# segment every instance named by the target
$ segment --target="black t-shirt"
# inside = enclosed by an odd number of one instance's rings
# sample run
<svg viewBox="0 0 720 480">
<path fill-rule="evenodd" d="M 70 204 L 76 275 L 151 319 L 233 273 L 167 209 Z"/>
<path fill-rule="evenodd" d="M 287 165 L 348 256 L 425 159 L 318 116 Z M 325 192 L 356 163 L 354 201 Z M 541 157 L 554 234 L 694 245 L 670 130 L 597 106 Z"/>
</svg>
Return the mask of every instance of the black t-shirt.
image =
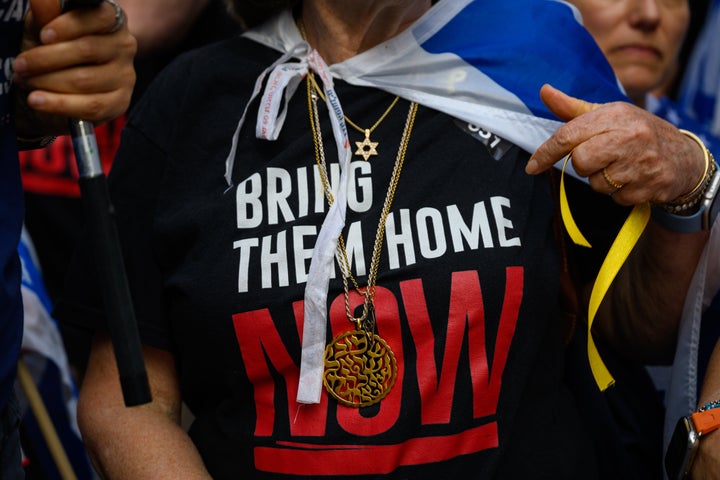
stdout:
<svg viewBox="0 0 720 480">
<path fill-rule="evenodd" d="M 375 299 L 378 334 L 391 346 L 399 365 L 395 387 L 379 404 L 361 409 L 342 406 L 323 392 L 320 405 L 298 405 L 295 400 L 299 371 L 304 287 L 314 242 L 328 207 L 317 172 L 305 85 L 291 99 L 284 127 L 278 141 L 257 140 L 254 135 L 257 101 L 250 106 L 248 119 L 240 134 L 231 189 L 224 180 L 225 164 L 234 131 L 259 74 L 277 58 L 277 53 L 240 37 L 183 56 L 157 79 L 133 111 L 109 179 L 141 336 L 147 344 L 172 351 L 177 361 L 183 398 L 196 418 L 189 432 L 214 478 L 305 478 L 322 477 L 459 478 L 470 473 L 477 478 L 596 478 L 595 457 L 563 378 L 564 354 L 559 298 L 559 254 L 553 230 L 555 206 L 548 176 L 525 175 L 526 151 L 423 106 L 419 108 L 383 241 Z M 365 285 L 379 218 L 409 107 L 402 99 L 373 133 L 380 154 L 367 161 L 353 156 L 344 236 L 356 279 Z M 346 116 L 365 129 L 376 121 L 393 99 L 390 94 L 335 81 Z M 93 329 L 103 324 L 80 295 L 92 290 L 91 272 L 78 266 L 71 274 L 68 294 L 55 316 Z M 346 316 L 341 277 L 338 268 L 330 282 L 328 339 L 353 329 Z M 330 178 L 337 178 L 337 157 L 327 112 L 321 102 L 320 117 Z M 365 136 L 350 128 L 351 145 Z M 601 257 L 604 242 L 590 236 Z"/>
</svg>

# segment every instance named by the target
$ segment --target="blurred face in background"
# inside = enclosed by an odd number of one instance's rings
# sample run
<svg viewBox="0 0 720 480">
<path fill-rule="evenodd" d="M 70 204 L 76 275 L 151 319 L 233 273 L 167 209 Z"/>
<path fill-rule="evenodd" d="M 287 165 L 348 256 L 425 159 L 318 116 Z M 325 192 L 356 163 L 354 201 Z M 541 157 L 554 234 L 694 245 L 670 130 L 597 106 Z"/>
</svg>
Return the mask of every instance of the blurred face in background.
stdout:
<svg viewBox="0 0 720 480">
<path fill-rule="evenodd" d="M 643 105 L 646 94 L 666 81 L 673 74 L 677 58 L 688 26 L 690 14 L 688 0 L 570 0 L 581 12 L 584 25 L 592 35 L 606 56 L 629 96 L 634 102 Z"/>
</svg>

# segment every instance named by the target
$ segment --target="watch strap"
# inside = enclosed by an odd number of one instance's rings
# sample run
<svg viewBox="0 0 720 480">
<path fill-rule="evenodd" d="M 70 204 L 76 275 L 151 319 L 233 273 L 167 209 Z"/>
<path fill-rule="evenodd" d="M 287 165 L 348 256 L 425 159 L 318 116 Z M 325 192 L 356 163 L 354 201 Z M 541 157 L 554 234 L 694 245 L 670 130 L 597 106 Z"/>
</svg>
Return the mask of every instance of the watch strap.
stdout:
<svg viewBox="0 0 720 480">
<path fill-rule="evenodd" d="M 681 233 L 693 233 L 705 230 L 709 230 L 720 212 L 720 200 L 718 200 L 718 193 L 720 190 L 720 171 L 715 171 L 706 189 L 703 193 L 699 203 L 695 212 L 691 214 L 678 214 L 669 212 L 657 204 L 653 208 L 652 218 L 666 228 L 673 231 Z"/>
<path fill-rule="evenodd" d="M 698 435 L 703 435 L 711 432 L 719 428 L 720 428 L 720 409 L 716 408 L 693 413 L 691 417 L 695 429 Z"/>
</svg>

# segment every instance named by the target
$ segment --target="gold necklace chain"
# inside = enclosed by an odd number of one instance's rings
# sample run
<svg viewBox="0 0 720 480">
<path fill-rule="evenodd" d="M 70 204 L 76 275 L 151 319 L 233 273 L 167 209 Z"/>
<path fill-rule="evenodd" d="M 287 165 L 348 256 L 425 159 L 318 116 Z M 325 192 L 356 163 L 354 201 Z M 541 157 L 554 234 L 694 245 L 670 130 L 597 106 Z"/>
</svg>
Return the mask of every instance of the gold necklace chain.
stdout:
<svg viewBox="0 0 720 480">
<path fill-rule="evenodd" d="M 367 318 L 368 310 L 374 296 L 375 286 L 379 265 L 379 260 L 385 231 L 384 227 L 395 193 L 404 161 L 417 109 L 417 105 L 413 102 L 410 107 L 403 134 L 380 218 L 378 224 L 368 278 L 368 284 L 363 291 L 352 274 L 349 260 L 342 233 L 338 240 L 338 246 L 341 271 L 345 285 L 346 307 L 346 312 L 349 318 L 358 325 Z M 319 116 L 317 106 L 317 100 L 310 88 L 310 82 L 308 82 L 308 96 L 309 108 L 311 112 L 311 129 L 313 134 L 316 160 L 323 189 L 329 204 L 335 202 L 328 176 L 323 143 L 319 128 Z M 350 312 L 348 279 L 351 280 L 357 292 L 366 298 L 362 317 L 355 318 Z"/>
<path fill-rule="evenodd" d="M 310 82 L 307 82 L 308 111 L 312 112 L 311 121 L 311 128 L 313 133 L 315 157 L 321 182 L 323 186 L 323 190 L 330 206 L 334 202 L 334 198 L 328 177 L 322 139 L 316 126 L 319 125 L 319 117 L 317 107 L 317 98 L 310 86 Z M 361 288 L 352 274 L 343 236 L 341 233 L 338 239 L 338 248 L 340 255 L 341 263 L 341 269 L 348 274 L 342 278 L 345 283 L 349 277 L 359 295 L 365 296 L 365 292 Z M 350 308 L 346 306 L 346 311 Z"/>
<path fill-rule="evenodd" d="M 361 127 L 351 120 L 348 116 L 343 114 L 345 121 L 356 130 L 365 135 L 363 142 L 355 142 L 357 149 L 354 154 L 362 157 L 365 161 L 369 160 L 370 156 L 374 156 L 378 155 L 377 149 L 380 142 L 373 142 L 369 137 L 388 115 L 394 107 L 399 102 L 399 96 L 396 96 L 389 106 L 379 118 L 371 127 L 366 129 Z M 324 102 L 326 100 L 322 90 L 317 83 L 312 72 L 308 72 L 308 76 L 313 86 Z M 307 37 L 304 24 L 301 18 L 297 18 L 296 24 L 303 40 L 307 41 Z"/>
<path fill-rule="evenodd" d="M 378 155 L 377 148 L 380 142 L 373 142 L 369 137 L 380 124 L 387 117 L 399 100 L 399 96 L 396 96 L 386 110 L 370 128 L 364 129 L 351 120 L 347 115 L 343 114 L 344 118 L 348 124 L 361 133 L 364 133 L 365 137 L 362 142 L 355 142 L 357 149 L 354 154 L 362 157 L 367 161 L 372 156 Z M 326 101 L 322 90 L 317 83 L 312 72 L 308 72 L 308 76 L 315 90 L 320 96 L 323 101 Z"/>
<path fill-rule="evenodd" d="M 346 315 L 349 321 L 355 325 L 355 330 L 337 336 L 325 347 L 325 369 L 323 381 L 327 391 L 339 402 L 347 406 L 360 407 L 373 405 L 383 399 L 394 385 L 397 374 L 397 366 L 393 352 L 384 340 L 375 333 L 374 295 L 386 223 L 399 181 L 418 107 L 417 103 L 411 102 L 395 163 L 381 213 L 375 238 L 367 285 L 363 293 L 352 275 L 350 265 L 342 235 L 338 239 L 338 256 L 343 283 Z M 308 105 L 316 161 L 324 191 L 330 205 L 334 202 L 329 181 L 317 105 L 317 97 L 308 78 L 307 83 Z M 356 318 L 350 308 L 348 278 L 351 278 L 356 289 L 364 298 L 362 315 Z"/>
</svg>

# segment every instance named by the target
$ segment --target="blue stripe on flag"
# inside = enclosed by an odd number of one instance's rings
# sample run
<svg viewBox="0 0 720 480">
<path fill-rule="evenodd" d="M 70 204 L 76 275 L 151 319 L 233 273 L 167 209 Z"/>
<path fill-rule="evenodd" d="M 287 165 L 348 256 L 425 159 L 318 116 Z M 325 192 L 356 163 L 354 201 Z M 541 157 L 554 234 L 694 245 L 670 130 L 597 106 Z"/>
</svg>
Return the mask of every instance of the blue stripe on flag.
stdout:
<svg viewBox="0 0 720 480">
<path fill-rule="evenodd" d="M 541 103 L 538 92 L 543 84 L 548 83 L 573 96 L 597 103 L 629 100 L 622 94 L 612 68 L 586 29 L 576 20 L 571 6 L 554 0 L 516 0 L 503 2 L 473 1 L 434 35 L 420 46 L 430 53 L 454 53 L 518 97 L 535 116 L 551 119 L 557 118 Z M 579 68 L 583 71 L 581 76 L 571 74 Z"/>
</svg>

